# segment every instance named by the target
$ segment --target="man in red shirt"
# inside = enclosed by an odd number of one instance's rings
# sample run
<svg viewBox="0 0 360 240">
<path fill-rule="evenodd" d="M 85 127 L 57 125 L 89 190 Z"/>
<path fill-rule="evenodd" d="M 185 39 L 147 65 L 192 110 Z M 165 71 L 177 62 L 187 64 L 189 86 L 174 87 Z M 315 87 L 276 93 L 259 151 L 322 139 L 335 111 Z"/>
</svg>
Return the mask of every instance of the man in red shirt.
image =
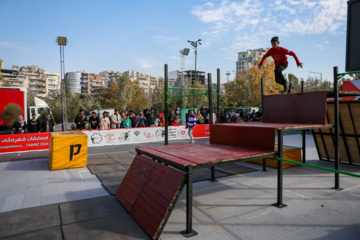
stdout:
<svg viewBox="0 0 360 240">
<path fill-rule="evenodd" d="M 288 65 L 288 63 L 286 55 L 290 55 L 293 56 L 297 64 L 297 66 L 302 68 L 303 64 L 300 62 L 295 53 L 279 46 L 279 38 L 274 36 L 271 40 L 272 48 L 268 50 L 266 54 L 263 57 L 259 65 L 258 64 L 259 69 L 262 65 L 265 59 L 270 56 L 272 57 L 275 63 L 275 78 L 276 82 L 284 86 L 284 92 L 288 92 L 290 94 L 293 88 L 291 82 L 289 87 L 288 83 L 281 72 L 286 69 Z"/>
</svg>

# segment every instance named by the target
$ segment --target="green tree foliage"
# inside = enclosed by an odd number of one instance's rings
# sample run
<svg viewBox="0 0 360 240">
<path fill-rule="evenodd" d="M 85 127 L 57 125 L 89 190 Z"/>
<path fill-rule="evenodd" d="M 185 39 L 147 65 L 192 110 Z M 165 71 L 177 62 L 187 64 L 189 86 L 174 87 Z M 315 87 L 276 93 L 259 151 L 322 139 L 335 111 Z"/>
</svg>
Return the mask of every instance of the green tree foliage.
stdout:
<svg viewBox="0 0 360 240">
<path fill-rule="evenodd" d="M 14 123 L 22 113 L 21 107 L 17 104 L 13 103 L 10 103 L 5 107 L 3 112 L 0 115 L 2 119 L 4 119 L 6 126 L 10 129 Z"/>
<path fill-rule="evenodd" d="M 164 83 L 164 79 L 162 78 L 160 78 L 157 83 L 156 87 L 154 88 L 150 103 L 151 107 L 159 111 L 161 111 L 165 109 L 165 94 Z M 171 99 L 169 99 L 168 104 L 171 102 Z"/>
<path fill-rule="evenodd" d="M 317 78 L 310 77 L 304 82 L 305 88 L 305 92 L 322 91 L 328 91 L 334 88 L 332 82 L 325 80 L 326 81 L 321 81 L 321 80 Z"/>
<path fill-rule="evenodd" d="M 137 111 L 144 108 L 148 106 L 148 98 L 143 89 L 140 88 L 139 83 L 135 81 L 133 83 L 129 78 L 128 74 L 124 74 L 124 75 L 118 78 L 116 82 L 111 82 L 109 89 L 103 89 L 99 97 L 99 101 L 102 108 L 117 108 L 123 110 L 129 110 L 131 109 Z"/>
<path fill-rule="evenodd" d="M 1 82 L 1 84 L 2 82 L 1 87 L 12 87 L 12 85 L 6 80 L 2 80 Z"/>
<path fill-rule="evenodd" d="M 197 96 L 193 96 L 187 97 L 186 109 L 187 108 L 198 108 L 203 105 L 208 105 L 208 97 L 205 95 L 201 95 Z M 206 90 L 204 84 L 202 84 L 200 80 L 195 80 L 192 86 L 190 87 L 195 88 L 201 88 L 201 90 L 193 90 L 187 91 L 188 93 L 186 94 L 201 94 L 206 92 Z M 216 103 L 216 97 L 214 102 L 213 100 L 213 103 Z"/>
</svg>

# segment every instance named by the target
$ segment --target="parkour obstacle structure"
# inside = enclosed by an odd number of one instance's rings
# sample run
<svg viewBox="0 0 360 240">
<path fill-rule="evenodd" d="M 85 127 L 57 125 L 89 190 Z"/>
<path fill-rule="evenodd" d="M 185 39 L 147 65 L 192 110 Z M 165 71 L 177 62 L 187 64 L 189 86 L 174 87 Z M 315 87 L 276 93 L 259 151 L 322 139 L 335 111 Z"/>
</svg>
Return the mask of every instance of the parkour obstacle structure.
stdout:
<svg viewBox="0 0 360 240">
<path fill-rule="evenodd" d="M 280 208 L 287 207 L 283 202 L 283 161 L 318 168 L 323 170 L 335 172 L 335 189 L 340 190 L 340 181 L 339 174 L 345 174 L 356 177 L 360 177 L 360 175 L 339 171 L 339 96 L 349 96 L 360 95 L 360 93 L 339 93 L 337 83 L 340 75 L 334 67 L 334 92 L 314 92 L 283 95 L 274 95 L 266 96 L 262 85 L 263 122 L 248 123 L 210 124 L 210 142 L 205 144 L 181 144 L 169 145 L 166 137 L 164 146 L 140 147 L 136 149 L 137 154 L 131 166 L 121 184 L 116 194 L 118 200 L 135 219 L 146 232 L 154 239 L 158 239 L 169 217 L 184 186 L 186 185 L 186 229 L 181 232 L 187 238 L 198 234 L 192 227 L 193 171 L 200 168 L 211 168 L 211 180 L 215 182 L 215 167 L 236 162 L 258 159 L 264 159 L 271 157 L 278 161 L 277 170 L 277 202 L 271 205 Z M 296 162 L 283 158 L 284 149 L 283 140 L 283 132 L 290 131 L 323 130 L 331 128 L 334 133 L 334 156 L 335 168 L 331 169 L 307 164 L 305 157 L 305 133 L 302 138 L 303 148 L 303 162 Z M 334 97 L 334 124 L 329 124 L 327 119 L 328 115 L 326 108 L 328 97 Z M 205 95 L 209 95 L 209 108 L 212 113 L 212 103 L 211 74 L 208 74 L 209 88 Z M 168 92 L 168 84 L 167 65 L 165 65 L 165 92 Z M 275 138 L 277 132 L 279 150 L 275 151 Z M 166 93 L 165 100 L 165 116 L 168 112 Z M 220 72 L 218 68 L 218 89 L 220 80 Z M 218 90 L 218 104 L 220 90 Z M 264 171 L 267 165 L 263 164 Z"/>
</svg>

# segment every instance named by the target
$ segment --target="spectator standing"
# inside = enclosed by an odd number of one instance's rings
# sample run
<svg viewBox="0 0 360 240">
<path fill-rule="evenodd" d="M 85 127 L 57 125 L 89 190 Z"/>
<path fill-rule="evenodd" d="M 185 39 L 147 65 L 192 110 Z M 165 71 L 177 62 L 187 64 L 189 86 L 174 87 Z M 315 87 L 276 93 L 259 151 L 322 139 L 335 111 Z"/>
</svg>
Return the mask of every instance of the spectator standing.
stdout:
<svg viewBox="0 0 360 240">
<path fill-rule="evenodd" d="M 225 112 L 225 110 L 223 109 L 221 109 L 220 118 L 220 123 L 227 123 L 228 122 L 227 119 Z"/>
<path fill-rule="evenodd" d="M 20 133 L 25 133 L 25 131 L 27 128 L 27 126 L 26 121 L 23 120 L 23 116 L 21 115 L 19 115 L 18 120 L 15 122 L 14 123 L 12 127 L 12 131 L 17 134 Z"/>
<path fill-rule="evenodd" d="M 90 132 L 92 130 L 100 129 L 100 121 L 96 114 L 96 112 L 92 112 L 92 116 L 89 119 L 89 128 Z"/>
<path fill-rule="evenodd" d="M 149 111 L 147 118 L 149 127 L 150 126 L 155 126 L 156 116 L 155 117 L 155 112 L 154 108 L 151 108 L 150 113 Z"/>
<path fill-rule="evenodd" d="M 146 125 L 146 118 L 142 112 L 139 113 L 142 113 L 138 115 L 140 115 L 137 120 L 137 123 L 135 127 L 145 127 Z"/>
<path fill-rule="evenodd" d="M 136 116 L 132 110 L 130 110 L 129 115 L 129 119 L 131 120 L 132 126 L 136 126 Z"/>
<path fill-rule="evenodd" d="M 179 126 L 181 125 L 177 122 L 177 118 L 175 116 L 172 120 L 172 122 L 171 126 Z"/>
<path fill-rule="evenodd" d="M 149 118 L 149 113 L 147 109 L 144 109 L 144 113 L 143 113 L 146 119 L 145 126 L 145 127 L 149 127 L 150 126 L 149 123 L 148 116 Z"/>
<path fill-rule="evenodd" d="M 213 116 L 213 120 L 212 124 L 215 124 L 217 121 L 216 110 L 214 110 L 213 114 L 212 112 Z M 206 119 L 206 120 L 208 123 L 209 125 L 210 123 L 209 114 L 208 112 Z M 221 119 L 221 116 L 220 117 Z"/>
<path fill-rule="evenodd" d="M 228 110 L 225 110 L 225 114 L 227 121 L 228 122 L 229 122 L 231 118 L 230 114 Z"/>
<path fill-rule="evenodd" d="M 112 129 L 119 128 L 120 128 L 121 121 L 121 117 L 119 113 L 118 114 L 118 109 L 115 109 L 114 114 L 111 115 L 111 127 Z"/>
<path fill-rule="evenodd" d="M 204 106 L 202 106 L 200 110 L 201 115 L 203 116 L 203 119 L 205 119 L 207 115 L 207 114 L 206 110 Z"/>
<path fill-rule="evenodd" d="M 204 124 L 205 121 L 204 118 L 201 113 L 200 110 L 198 110 L 196 115 L 196 119 L 198 124 Z"/>
<path fill-rule="evenodd" d="M 41 125 L 42 132 L 53 132 L 54 124 L 53 120 L 52 120 L 50 115 L 47 115 L 45 121 L 44 119 Z"/>
<path fill-rule="evenodd" d="M 229 115 L 230 113 L 230 120 L 235 114 L 234 109 L 231 109 Z"/>
<path fill-rule="evenodd" d="M 172 125 L 173 120 L 176 116 L 175 117 L 175 113 L 173 109 L 170 114 L 170 116 L 169 114 L 167 121 L 168 119 L 168 124 L 171 125 Z"/>
<path fill-rule="evenodd" d="M 194 127 L 195 127 L 196 121 L 196 115 L 195 117 L 194 112 L 195 111 L 191 110 L 189 111 L 189 115 L 187 123 L 188 133 L 190 137 L 191 140 L 190 143 L 194 143 L 192 132 Z"/>
<path fill-rule="evenodd" d="M 132 123 L 130 119 L 128 118 L 130 117 L 129 114 L 127 114 L 124 121 L 122 123 L 125 129 L 126 128 L 131 128 L 132 127 Z"/>
<path fill-rule="evenodd" d="M 31 133 L 36 133 L 40 132 L 40 122 L 36 119 L 36 115 L 34 112 L 32 115 L 32 119 L 30 121 L 28 125 L 28 131 Z"/>
<path fill-rule="evenodd" d="M 165 126 L 165 118 L 163 115 L 161 118 L 161 121 L 160 121 L 158 126 L 163 127 Z"/>
<path fill-rule="evenodd" d="M 84 110 L 80 108 L 79 113 L 76 117 L 74 121 L 76 124 L 76 129 L 81 130 L 86 129 L 87 120 L 84 114 Z"/>
<path fill-rule="evenodd" d="M 107 116 L 107 112 L 105 112 L 104 111 L 103 116 L 100 121 L 100 129 L 103 130 L 109 130 L 110 128 L 110 121 L 108 117 Z"/>
</svg>

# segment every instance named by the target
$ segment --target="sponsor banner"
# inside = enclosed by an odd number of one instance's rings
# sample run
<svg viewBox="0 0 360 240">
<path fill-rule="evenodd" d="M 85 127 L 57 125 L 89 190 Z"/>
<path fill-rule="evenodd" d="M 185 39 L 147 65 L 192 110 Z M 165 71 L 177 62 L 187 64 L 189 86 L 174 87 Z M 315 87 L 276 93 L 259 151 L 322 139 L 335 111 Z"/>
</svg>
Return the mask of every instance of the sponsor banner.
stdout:
<svg viewBox="0 0 360 240">
<path fill-rule="evenodd" d="M 16 134 L 12 134 L 0 135 L 0 153 L 6 153 L 23 151 L 44 150 L 48 150 L 49 148 L 50 133 L 46 132 L 48 133 L 34 133 Z"/>
<path fill-rule="evenodd" d="M 164 141 L 165 135 L 165 127 L 148 127 L 146 128 L 133 128 L 125 129 L 123 128 L 119 129 L 95 131 L 81 131 L 88 136 L 88 147 L 113 145 L 117 145 L 135 143 L 142 143 L 160 141 Z M 39 150 L 49 150 L 50 133 L 27 133 L 25 134 L 16 134 L 0 135 L 0 153 L 6 153 Z M 169 140 L 186 139 L 190 139 L 186 126 L 181 126 L 175 127 L 169 126 L 168 131 Z M 196 125 L 193 131 L 194 138 L 209 137 L 210 129 L 208 124 L 204 124 L 202 125 Z"/>
<path fill-rule="evenodd" d="M 210 125 L 208 124 L 202 124 L 198 125 L 195 125 L 195 126 L 192 133 L 194 138 L 210 137 Z"/>
<path fill-rule="evenodd" d="M 165 141 L 165 127 L 148 127 L 146 128 L 140 128 L 118 129 L 111 130 L 91 131 L 83 131 L 88 137 L 88 147 L 100 146 L 115 145 L 127 144 L 134 143 L 142 143 L 160 141 Z M 188 135 L 188 129 L 185 128 L 185 126 L 180 126 L 178 127 L 169 127 L 169 140 L 182 139 L 191 139 Z"/>
</svg>

